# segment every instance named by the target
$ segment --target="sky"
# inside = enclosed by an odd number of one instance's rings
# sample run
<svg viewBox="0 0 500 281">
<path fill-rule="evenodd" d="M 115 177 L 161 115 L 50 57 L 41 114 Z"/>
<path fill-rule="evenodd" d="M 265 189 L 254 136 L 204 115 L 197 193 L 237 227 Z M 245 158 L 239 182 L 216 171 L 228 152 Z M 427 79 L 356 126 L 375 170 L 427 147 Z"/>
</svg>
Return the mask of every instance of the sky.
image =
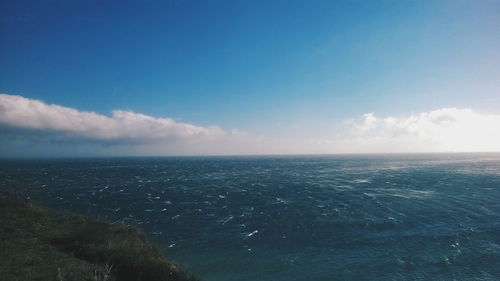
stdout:
<svg viewBox="0 0 500 281">
<path fill-rule="evenodd" d="M 51 0 L 13 1 L 0 0 L 0 156 L 11 157 L 170 155 L 293 154 L 483 151 L 500 151 L 500 1 L 394 1 L 203 1 L 176 0 L 154 1 L 55 1 Z"/>
</svg>

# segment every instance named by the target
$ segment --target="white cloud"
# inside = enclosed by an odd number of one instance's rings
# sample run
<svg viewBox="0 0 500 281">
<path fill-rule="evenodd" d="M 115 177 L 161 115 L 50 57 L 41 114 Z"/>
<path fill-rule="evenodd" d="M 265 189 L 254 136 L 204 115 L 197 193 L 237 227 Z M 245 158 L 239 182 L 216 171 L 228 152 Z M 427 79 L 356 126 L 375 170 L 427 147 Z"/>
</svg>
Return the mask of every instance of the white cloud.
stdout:
<svg viewBox="0 0 500 281">
<path fill-rule="evenodd" d="M 365 150 L 377 152 L 393 152 L 404 151 L 408 152 L 433 151 L 500 151 L 500 115 L 488 115 L 478 113 L 470 109 L 444 108 L 436 110 L 400 117 L 389 117 L 379 118 L 372 113 L 366 114 L 357 120 L 351 120 L 346 123 L 349 133 L 348 139 L 352 142 L 353 146 Z"/>
<path fill-rule="evenodd" d="M 241 133 L 228 133 L 216 126 L 205 127 L 179 122 L 169 118 L 158 118 L 129 111 L 115 110 L 110 117 L 92 112 L 79 111 L 75 109 L 56 105 L 50 105 L 38 100 L 12 95 L 0 94 L 0 123 L 12 127 L 63 133 L 98 140 L 127 140 L 139 142 L 159 142 L 181 140 L 218 139 Z"/>
<path fill-rule="evenodd" d="M 237 129 L 226 131 L 216 126 L 200 126 L 176 121 L 169 118 L 159 118 L 129 111 L 116 110 L 109 116 L 74 109 L 57 105 L 50 105 L 38 100 L 12 95 L 0 94 L 0 155 L 9 156 L 23 155 L 29 156 L 106 155 L 172 155 L 276 154 L 299 154 L 415 152 L 476 151 L 500 151 L 500 115 L 492 115 L 482 114 L 469 109 L 445 108 L 422 113 L 396 117 L 380 117 L 372 113 L 363 114 L 359 119 L 346 121 L 343 128 L 336 131 L 333 137 L 319 137 L 312 135 L 290 137 L 282 134 L 278 137 L 268 137 L 251 135 Z"/>
</svg>

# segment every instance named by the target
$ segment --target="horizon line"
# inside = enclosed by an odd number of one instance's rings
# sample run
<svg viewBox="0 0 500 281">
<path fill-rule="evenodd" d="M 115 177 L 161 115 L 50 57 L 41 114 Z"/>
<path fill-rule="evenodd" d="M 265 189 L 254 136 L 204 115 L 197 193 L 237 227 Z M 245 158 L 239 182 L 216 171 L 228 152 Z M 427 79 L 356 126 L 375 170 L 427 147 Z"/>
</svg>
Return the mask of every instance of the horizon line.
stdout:
<svg viewBox="0 0 500 281">
<path fill-rule="evenodd" d="M 295 154 L 292 153 L 288 154 L 203 154 L 181 155 L 126 155 L 80 156 L 26 156 L 4 157 L 0 156 L 0 160 L 33 160 L 66 159 L 95 159 L 112 158 L 116 159 L 123 158 L 217 158 L 232 157 L 236 158 L 253 157 L 317 157 L 340 156 L 374 156 L 391 155 L 395 156 L 400 155 L 431 155 L 435 154 L 444 155 L 473 154 L 500 154 L 500 151 L 465 151 L 461 152 L 449 151 L 445 151 L 441 152 L 366 152 L 326 153 L 308 153 L 304 154 L 299 153 Z"/>
</svg>

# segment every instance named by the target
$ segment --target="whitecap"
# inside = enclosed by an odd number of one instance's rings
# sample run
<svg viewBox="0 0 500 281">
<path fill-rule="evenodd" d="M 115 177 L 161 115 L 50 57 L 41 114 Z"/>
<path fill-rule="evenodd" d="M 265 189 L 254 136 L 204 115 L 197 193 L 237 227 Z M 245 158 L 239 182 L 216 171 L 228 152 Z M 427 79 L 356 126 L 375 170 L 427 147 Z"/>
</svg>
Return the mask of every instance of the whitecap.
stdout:
<svg viewBox="0 0 500 281">
<path fill-rule="evenodd" d="M 370 183 L 372 182 L 368 179 L 356 179 L 351 182 L 355 183 Z"/>
<path fill-rule="evenodd" d="M 276 202 L 272 204 L 285 204 L 285 205 L 289 203 L 289 201 L 281 198 L 276 198 Z"/>
<path fill-rule="evenodd" d="M 222 221 L 222 225 L 224 225 L 228 222 L 234 218 L 234 216 L 230 216 L 228 217 Z"/>
<path fill-rule="evenodd" d="M 434 193 L 434 191 L 426 190 L 419 190 L 395 188 L 384 188 L 386 189 L 381 189 L 373 190 L 377 192 L 377 194 L 373 194 L 373 196 L 385 195 L 404 198 L 407 199 L 421 199 L 432 196 Z M 365 195 L 369 195 L 366 192 Z"/>
<path fill-rule="evenodd" d="M 258 230 L 255 230 L 251 232 L 247 234 L 246 233 L 245 239 L 250 237 L 258 233 Z"/>
</svg>

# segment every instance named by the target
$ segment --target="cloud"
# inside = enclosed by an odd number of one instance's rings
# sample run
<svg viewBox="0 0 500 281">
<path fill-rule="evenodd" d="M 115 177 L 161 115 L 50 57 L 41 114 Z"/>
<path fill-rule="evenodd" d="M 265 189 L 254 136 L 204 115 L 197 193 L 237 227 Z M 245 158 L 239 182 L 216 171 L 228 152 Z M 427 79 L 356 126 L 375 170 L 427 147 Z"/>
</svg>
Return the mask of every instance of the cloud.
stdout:
<svg viewBox="0 0 500 281">
<path fill-rule="evenodd" d="M 18 128 L 37 131 L 49 131 L 75 137 L 83 137 L 91 140 L 112 141 L 128 141 L 140 143 L 153 142 L 166 142 L 211 139 L 219 139 L 242 133 L 238 132 L 228 133 L 216 126 L 205 127 L 179 122 L 169 118 L 158 118 L 130 111 L 114 110 L 110 117 L 92 112 L 79 111 L 75 109 L 56 105 L 47 104 L 41 101 L 14 95 L 0 94 L 0 124 L 13 128 Z"/>
<path fill-rule="evenodd" d="M 257 136 L 238 130 L 224 130 L 217 126 L 201 126 L 177 121 L 170 118 L 159 118 L 130 111 L 116 110 L 109 116 L 46 103 L 16 95 L 0 94 L 0 156 L 98 156 L 121 155 L 214 155 L 241 154 L 310 154 L 355 153 L 416 152 L 481 151 L 500 151 L 500 115 L 481 114 L 470 109 L 446 108 L 404 116 L 380 117 L 373 113 L 366 113 L 356 119 L 347 120 L 331 137 L 308 135 L 290 137 L 283 132 L 276 137 Z M 324 134 L 324 130 L 319 130 L 318 134 Z"/>
<path fill-rule="evenodd" d="M 80 111 L 72 108 L 46 103 L 42 101 L 16 95 L 0 94 L 0 155 L 5 157 L 30 156 L 41 156 L 45 157 L 62 156 L 151 155 L 234 154 L 259 153 L 259 146 L 253 143 L 255 150 L 250 149 L 250 137 L 243 131 L 237 129 L 229 130 L 224 130 L 217 126 L 201 126 L 177 121 L 170 118 L 160 118 L 134 112 L 121 110 L 115 110 L 108 116 L 92 112 Z"/>
<path fill-rule="evenodd" d="M 347 138 L 352 142 L 353 146 L 366 150 L 394 152 L 404 151 L 408 152 L 433 151 L 500 151 L 500 115 L 489 115 L 476 112 L 470 109 L 443 108 L 437 110 L 400 117 L 385 117 L 381 118 L 372 113 L 363 114 L 359 119 L 346 122 L 346 127 L 349 134 Z"/>
</svg>

